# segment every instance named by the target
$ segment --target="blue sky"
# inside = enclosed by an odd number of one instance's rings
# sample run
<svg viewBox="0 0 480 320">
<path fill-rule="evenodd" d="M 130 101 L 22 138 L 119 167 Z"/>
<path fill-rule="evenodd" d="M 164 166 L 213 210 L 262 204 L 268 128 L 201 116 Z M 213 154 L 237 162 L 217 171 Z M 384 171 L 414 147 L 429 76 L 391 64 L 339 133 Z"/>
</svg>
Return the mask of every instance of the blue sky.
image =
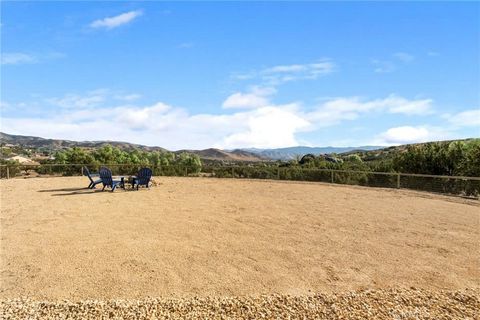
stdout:
<svg viewBox="0 0 480 320">
<path fill-rule="evenodd" d="M 77 140 L 117 140 L 161 146 L 171 149 L 216 147 L 223 148 L 255 147 L 268 148 L 298 145 L 327 146 L 389 145 L 480 136 L 480 70 L 479 57 L 480 3 L 460 3 L 292 2 L 134 2 L 1 2 L 1 130 L 8 133 Z"/>
</svg>

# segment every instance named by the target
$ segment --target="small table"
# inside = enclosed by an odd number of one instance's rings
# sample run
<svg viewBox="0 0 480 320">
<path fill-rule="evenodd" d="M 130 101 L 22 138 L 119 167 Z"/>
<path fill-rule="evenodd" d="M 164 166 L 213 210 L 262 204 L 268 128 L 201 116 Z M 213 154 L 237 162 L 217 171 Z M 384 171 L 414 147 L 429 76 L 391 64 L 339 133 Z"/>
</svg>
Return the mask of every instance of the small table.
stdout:
<svg viewBox="0 0 480 320">
<path fill-rule="evenodd" d="M 120 179 L 120 187 L 123 189 L 125 189 L 125 178 L 122 176 L 112 176 L 112 180 L 117 181 L 119 181 L 115 179 Z"/>
<path fill-rule="evenodd" d="M 137 177 L 135 176 L 130 176 L 126 177 L 122 176 L 121 179 L 121 185 L 124 190 L 125 188 L 125 183 L 131 184 L 131 187 L 134 188 L 135 179 L 136 181 Z"/>
</svg>

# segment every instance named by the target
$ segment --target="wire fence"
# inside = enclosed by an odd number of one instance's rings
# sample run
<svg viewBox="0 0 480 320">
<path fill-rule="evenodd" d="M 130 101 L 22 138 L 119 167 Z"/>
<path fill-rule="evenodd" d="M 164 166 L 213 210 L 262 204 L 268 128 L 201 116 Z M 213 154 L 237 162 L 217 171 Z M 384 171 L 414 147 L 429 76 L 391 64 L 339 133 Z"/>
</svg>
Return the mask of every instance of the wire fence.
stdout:
<svg viewBox="0 0 480 320">
<path fill-rule="evenodd" d="M 211 166 L 193 167 L 173 165 L 165 166 L 149 166 L 153 171 L 154 176 L 180 176 L 201 177 L 263 179 L 305 181 L 387 188 L 400 188 L 469 197 L 478 198 L 480 191 L 480 177 L 450 176 L 429 175 L 388 172 L 376 172 L 304 168 L 300 167 L 252 166 Z M 56 164 L 20 165 L 0 165 L 0 178 L 12 178 L 20 176 L 71 176 L 84 174 L 84 164 Z M 113 175 L 134 175 L 143 166 L 131 164 L 107 164 L 112 171 Z M 102 165 L 87 165 L 88 169 L 92 172 L 97 172 Z"/>
</svg>

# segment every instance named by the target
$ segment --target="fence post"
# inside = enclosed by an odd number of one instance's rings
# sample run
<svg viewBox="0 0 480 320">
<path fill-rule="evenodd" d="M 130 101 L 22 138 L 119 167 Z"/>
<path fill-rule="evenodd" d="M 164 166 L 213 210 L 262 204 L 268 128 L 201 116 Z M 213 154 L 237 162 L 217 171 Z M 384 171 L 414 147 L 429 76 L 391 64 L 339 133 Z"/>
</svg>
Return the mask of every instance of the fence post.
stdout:
<svg viewBox="0 0 480 320">
<path fill-rule="evenodd" d="M 329 171 L 331 172 L 331 183 L 334 183 L 334 171 L 333 170 Z"/>
<path fill-rule="evenodd" d="M 235 175 L 234 171 L 234 167 L 232 167 L 232 178 L 236 177 L 233 175 Z"/>
<path fill-rule="evenodd" d="M 280 168 L 277 168 L 277 180 L 280 180 Z"/>
<path fill-rule="evenodd" d="M 9 179 L 10 177 L 9 168 L 7 165 L 6 170 L 6 178 Z"/>
<path fill-rule="evenodd" d="M 400 173 L 397 173 L 397 187 L 399 190 L 400 186 Z"/>
<path fill-rule="evenodd" d="M 84 170 L 82 165 L 81 167 L 81 176 L 85 175 L 84 174 Z"/>
<path fill-rule="evenodd" d="M 188 175 L 188 167 L 185 167 L 185 177 L 189 176 Z"/>
</svg>

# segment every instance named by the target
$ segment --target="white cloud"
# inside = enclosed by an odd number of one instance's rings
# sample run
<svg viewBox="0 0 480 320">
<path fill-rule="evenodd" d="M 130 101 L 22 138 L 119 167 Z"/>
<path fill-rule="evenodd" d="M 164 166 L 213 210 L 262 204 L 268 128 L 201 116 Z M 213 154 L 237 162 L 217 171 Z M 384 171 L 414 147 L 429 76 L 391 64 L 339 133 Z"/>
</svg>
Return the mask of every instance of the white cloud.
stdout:
<svg viewBox="0 0 480 320">
<path fill-rule="evenodd" d="M 329 74 L 335 71 L 336 65 L 329 59 L 323 59 L 318 62 L 303 64 L 279 65 L 262 69 L 257 71 L 251 71 L 247 73 L 232 75 L 232 79 L 240 80 L 259 79 L 264 85 L 273 86 L 288 82 L 302 80 L 313 80 L 317 79 L 321 76 Z"/>
<path fill-rule="evenodd" d="M 114 98 L 118 100 L 127 101 L 132 101 L 140 99 L 142 96 L 138 94 L 127 94 L 125 95 L 115 95 Z"/>
<path fill-rule="evenodd" d="M 411 100 L 393 95 L 382 99 L 366 100 L 355 97 L 332 98 L 308 112 L 299 104 L 295 103 L 279 105 L 271 102 L 259 103 L 250 101 L 234 104 L 230 95 L 230 107 L 245 108 L 228 114 L 191 114 L 183 108 L 176 107 L 160 102 L 149 105 L 111 105 L 117 101 L 115 93 L 103 89 L 88 92 L 83 95 L 68 94 L 63 97 L 49 99 L 49 102 L 61 107 L 52 111 L 46 116 L 45 110 L 42 118 L 36 118 L 30 113 L 28 118 L 15 116 L 2 117 L 2 129 L 8 133 L 40 136 L 48 138 L 61 138 L 75 140 L 118 140 L 150 145 L 159 145 L 170 149 L 219 147 L 220 148 L 233 148 L 248 147 L 267 148 L 284 147 L 309 143 L 298 139 L 299 133 L 337 125 L 342 122 L 355 119 L 371 112 L 399 112 L 410 113 L 418 105 L 431 104 L 422 100 Z M 399 133 L 407 137 L 402 140 L 410 140 L 411 132 L 399 130 L 387 131 L 377 138 L 385 144 L 390 144 L 400 140 Z M 272 88 L 253 87 L 247 94 L 256 95 L 266 99 L 276 91 Z M 414 132 L 416 139 L 425 137 L 424 129 L 418 129 Z"/>
<path fill-rule="evenodd" d="M 418 142 L 427 140 L 429 136 L 429 132 L 426 128 L 422 127 L 403 126 L 401 127 L 397 127 L 388 129 L 387 131 L 381 134 L 381 136 L 385 142 L 390 143 L 395 143 L 393 144 L 400 143 L 400 144 L 407 143 Z"/>
<path fill-rule="evenodd" d="M 93 21 L 90 25 L 91 28 L 101 28 L 112 29 L 128 23 L 132 21 L 143 14 L 144 13 L 140 10 L 135 10 L 137 11 L 130 11 L 116 16 L 110 17 L 105 18 Z"/>
<path fill-rule="evenodd" d="M 1 110 L 5 110 L 9 108 L 10 108 L 10 104 L 8 102 L 4 101 L 0 101 L 0 108 Z"/>
<path fill-rule="evenodd" d="M 113 91 L 106 89 L 96 89 L 83 94 L 71 93 L 66 94 L 61 97 L 53 97 L 44 100 L 49 104 L 62 108 L 69 109 L 73 109 L 92 108 L 101 106 L 107 103 L 112 103 L 113 100 L 116 100 L 128 103 L 138 100 L 143 97 L 139 94 L 131 93 L 124 94 L 126 93 L 111 92 Z"/>
<path fill-rule="evenodd" d="M 444 129 L 436 127 L 422 126 L 402 126 L 398 127 L 391 128 L 384 132 L 378 135 L 373 144 L 376 145 L 394 145 L 414 143 L 419 143 L 423 142 L 445 140 L 453 138 L 452 133 Z"/>
<path fill-rule="evenodd" d="M 308 69 L 307 65 L 302 65 L 297 64 L 293 65 L 281 65 L 272 67 L 264 70 L 263 72 L 266 73 L 291 73 L 300 72 L 304 71 Z"/>
<path fill-rule="evenodd" d="M 307 114 L 308 119 L 312 119 L 320 127 L 332 126 L 344 120 L 352 120 L 356 119 L 363 114 L 370 112 L 383 112 L 396 113 L 408 115 L 420 115 L 432 113 L 432 99 L 426 99 L 410 100 L 393 94 L 382 99 L 368 100 L 363 100 L 358 97 L 338 98 L 331 99 L 326 101 L 313 111 Z"/>
<path fill-rule="evenodd" d="M 288 106 L 264 107 L 242 115 L 245 119 L 247 127 L 240 132 L 231 134 L 224 138 L 222 142 L 216 146 L 231 148 L 238 148 L 248 146 L 259 148 L 273 148 L 298 145 L 295 133 L 307 129 L 310 125 L 310 123 L 295 113 L 295 105 Z"/>
<path fill-rule="evenodd" d="M 219 147 L 220 148 L 234 148 L 250 146 L 259 148 L 289 146 L 298 144 L 295 134 L 309 125 L 308 121 L 299 116 L 295 105 L 273 106 L 238 112 L 233 114 L 225 115 L 201 114 L 191 115 L 183 109 L 174 107 L 159 102 L 151 106 L 141 107 L 132 106 L 109 108 L 83 109 L 77 111 L 60 113 L 47 118 L 3 118 L 3 128 L 5 132 L 40 136 L 50 138 L 60 138 L 76 140 L 113 140 L 128 141 L 151 145 L 159 145 L 170 149 Z M 50 125 L 55 122 L 55 126 Z"/>
<path fill-rule="evenodd" d="M 396 61 L 397 59 L 397 63 L 395 63 L 389 60 L 393 60 L 391 59 L 385 60 L 379 59 L 372 59 L 371 62 L 373 64 L 375 73 L 389 73 L 394 71 L 397 70 L 397 66 L 398 64 L 402 64 L 404 65 L 413 61 L 415 57 L 413 55 L 403 52 L 397 52 L 392 55 L 392 56 Z"/>
<path fill-rule="evenodd" d="M 448 121 L 452 124 L 456 126 L 463 127 L 474 126 L 478 126 L 480 129 L 480 108 L 478 109 L 467 110 L 457 114 L 451 115 L 448 116 Z"/>
<path fill-rule="evenodd" d="M 248 93 L 244 93 L 238 92 L 231 95 L 223 102 L 223 108 L 257 108 L 265 106 L 269 104 L 270 102 L 268 98 L 277 91 L 273 88 L 268 87 L 266 88 L 255 87 Z"/>
<path fill-rule="evenodd" d="M 78 109 L 81 108 L 90 108 L 98 106 L 107 99 L 103 92 L 90 92 L 83 96 L 78 95 L 74 94 L 68 94 L 63 97 L 59 98 L 50 98 L 45 101 L 51 104 L 63 108 L 74 108 Z"/>
<path fill-rule="evenodd" d="M 374 72 L 377 73 L 389 73 L 395 71 L 396 67 L 395 66 L 392 62 L 388 61 L 373 59 L 372 62 L 375 68 L 374 67 Z"/>
<path fill-rule="evenodd" d="M 301 80 L 314 80 L 323 75 L 325 75 L 333 72 L 335 68 L 335 64 L 329 60 L 324 60 L 319 62 L 307 64 L 280 65 L 268 68 L 261 71 L 260 73 L 263 80 L 272 85 L 276 85 L 287 82 Z"/>
<path fill-rule="evenodd" d="M 401 61 L 401 62 L 408 63 L 414 60 L 414 56 L 410 54 L 403 52 L 398 52 L 393 55 L 393 56 L 397 59 Z"/>
<path fill-rule="evenodd" d="M 28 64 L 37 63 L 38 59 L 34 56 L 29 54 L 16 52 L 14 53 L 2 53 L 1 56 L 1 61 L 0 61 L 2 65 Z"/>
<path fill-rule="evenodd" d="M 252 93 L 235 93 L 231 95 L 224 101 L 223 106 L 225 108 L 256 108 L 264 106 L 269 103 L 268 99 L 262 96 L 259 96 Z"/>
<path fill-rule="evenodd" d="M 384 99 L 383 104 L 387 106 L 390 113 L 396 113 L 410 115 L 424 115 L 433 113 L 433 109 L 432 105 L 433 101 L 432 99 L 424 99 L 410 100 L 400 97 L 391 94 L 388 98 Z"/>
<path fill-rule="evenodd" d="M 16 52 L 11 53 L 1 53 L 1 58 L 0 65 L 10 65 L 31 64 L 40 63 L 42 62 L 64 58 L 67 56 L 63 53 L 59 52 L 47 52 L 31 54 Z"/>
</svg>

